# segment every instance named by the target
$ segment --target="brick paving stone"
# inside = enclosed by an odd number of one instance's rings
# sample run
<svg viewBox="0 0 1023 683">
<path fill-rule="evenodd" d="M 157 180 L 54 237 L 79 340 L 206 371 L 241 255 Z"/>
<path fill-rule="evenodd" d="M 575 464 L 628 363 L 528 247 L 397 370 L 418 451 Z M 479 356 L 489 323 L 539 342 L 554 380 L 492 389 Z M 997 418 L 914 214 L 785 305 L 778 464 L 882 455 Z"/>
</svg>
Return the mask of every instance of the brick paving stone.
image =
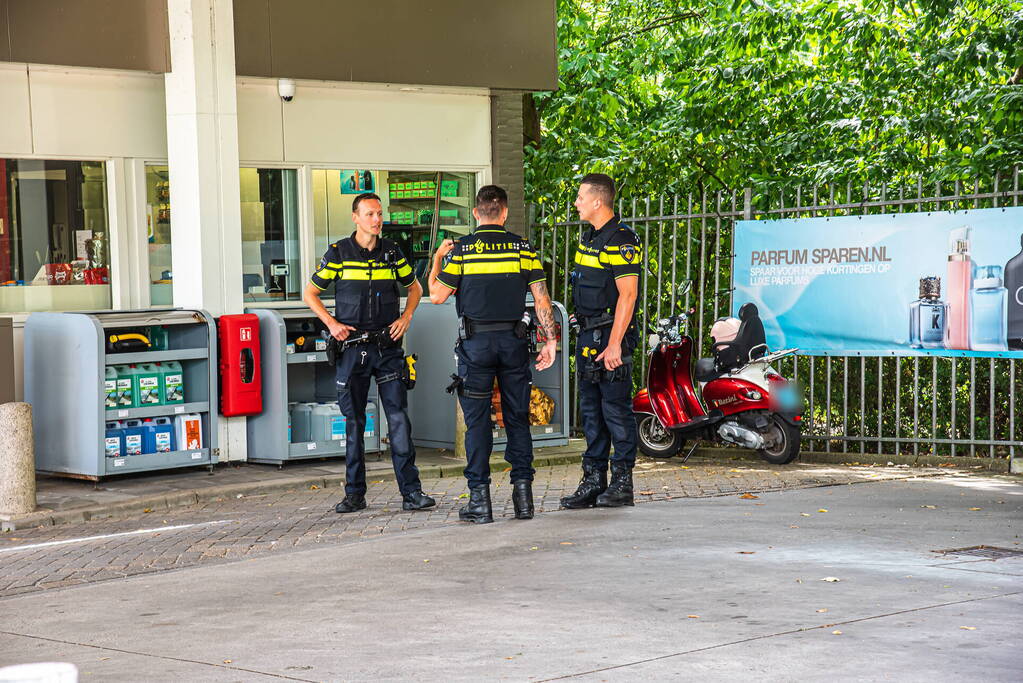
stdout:
<svg viewBox="0 0 1023 683">
<path fill-rule="evenodd" d="M 424 489 L 439 501 L 436 508 L 418 513 L 401 510 L 401 497 L 393 481 L 372 481 L 367 492 L 368 508 L 356 514 L 337 515 L 332 506 L 344 495 L 341 487 L 312 488 L 212 500 L 192 506 L 123 518 L 98 519 L 84 523 L 24 530 L 0 535 L 0 598 L 15 595 L 206 564 L 233 561 L 322 545 L 355 543 L 367 538 L 459 524 L 457 510 L 464 502 L 465 482 L 458 477 L 424 479 Z M 634 472 L 637 503 L 762 492 L 950 474 L 947 470 L 800 464 L 781 466 L 750 464 L 733 466 L 716 463 L 681 464 L 641 459 Z M 578 464 L 538 468 L 533 490 L 537 513 L 546 514 L 559 510 L 559 498 L 574 490 L 579 478 Z M 508 472 L 495 472 L 493 490 L 495 517 L 512 518 Z M 79 539 L 179 525 L 187 527 L 83 541 Z M 75 543 L 20 550 L 14 548 L 77 538 Z"/>
</svg>

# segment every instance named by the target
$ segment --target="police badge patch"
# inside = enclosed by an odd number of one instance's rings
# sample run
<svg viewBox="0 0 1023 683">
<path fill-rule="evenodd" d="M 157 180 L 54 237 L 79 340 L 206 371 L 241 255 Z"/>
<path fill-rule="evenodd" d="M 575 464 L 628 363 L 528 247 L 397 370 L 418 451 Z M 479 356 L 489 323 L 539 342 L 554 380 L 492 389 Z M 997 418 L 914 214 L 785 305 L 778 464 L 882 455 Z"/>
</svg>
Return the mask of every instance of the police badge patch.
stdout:
<svg viewBox="0 0 1023 683">
<path fill-rule="evenodd" d="M 620 247 L 620 253 L 623 259 L 628 263 L 633 263 L 638 257 L 638 250 L 636 246 L 627 244 Z"/>
</svg>

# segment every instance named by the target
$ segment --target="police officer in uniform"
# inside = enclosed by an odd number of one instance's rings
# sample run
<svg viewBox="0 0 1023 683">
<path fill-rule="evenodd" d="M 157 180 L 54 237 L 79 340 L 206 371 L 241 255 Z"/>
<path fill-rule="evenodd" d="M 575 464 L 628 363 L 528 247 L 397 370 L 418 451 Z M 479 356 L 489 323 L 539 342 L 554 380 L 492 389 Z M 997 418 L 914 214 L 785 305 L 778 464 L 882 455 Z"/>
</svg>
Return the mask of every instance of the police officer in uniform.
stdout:
<svg viewBox="0 0 1023 683">
<path fill-rule="evenodd" d="M 459 324 L 459 340 L 455 346 L 458 373 L 454 378 L 465 420 L 467 465 L 464 471 L 470 494 L 468 504 L 459 510 L 460 520 L 485 524 L 493 521 L 490 493 L 490 458 L 493 445 L 491 415 L 492 388 L 496 375 L 507 436 L 505 458 L 511 465 L 515 518 L 530 519 L 534 513 L 532 493 L 532 444 L 528 416 L 531 378 L 526 325 L 523 321 L 527 289 L 533 293 L 537 322 L 548 339 L 536 359 L 538 372 L 553 365 L 557 343 L 552 308 L 539 258 L 528 242 L 504 229 L 508 214 L 508 198 L 504 189 L 490 184 L 479 189 L 473 212 L 480 226 L 471 234 L 454 241 L 446 240 L 436 251 L 428 281 L 432 303 L 441 304 L 454 293 Z"/>
<path fill-rule="evenodd" d="M 581 218 L 592 226 L 582 234 L 577 248 L 572 276 L 576 319 L 579 326 L 576 352 L 582 425 L 587 444 L 582 461 L 582 478 L 576 492 L 561 499 L 561 506 L 571 509 L 595 506 L 614 507 L 634 504 L 632 474 L 636 456 L 637 430 L 632 408 L 632 353 L 638 343 L 635 312 L 642 258 L 641 245 L 634 231 L 622 222 L 613 209 L 615 190 L 614 181 L 605 174 L 587 174 L 582 180 L 575 204 Z M 611 482 L 606 479 L 611 444 L 615 454 L 610 458 Z"/>
<path fill-rule="evenodd" d="M 366 406 L 371 377 L 376 379 L 382 410 L 387 418 L 393 466 L 405 510 L 421 510 L 435 505 L 435 500 L 424 494 L 415 460 L 407 411 L 407 367 L 401 343 L 423 290 L 397 245 L 381 237 L 383 216 L 380 198 L 374 193 L 362 193 L 353 200 L 352 209 L 356 232 L 330 245 L 305 290 L 303 298 L 338 343 L 349 341 L 336 355 L 336 383 L 339 408 L 346 418 L 346 468 L 345 497 L 334 509 L 339 513 L 354 512 L 365 508 L 366 479 L 363 434 L 366 422 Z M 320 299 L 320 293 L 335 282 L 335 315 L 331 316 Z M 408 288 L 405 311 L 399 314 L 399 283 Z"/>
</svg>

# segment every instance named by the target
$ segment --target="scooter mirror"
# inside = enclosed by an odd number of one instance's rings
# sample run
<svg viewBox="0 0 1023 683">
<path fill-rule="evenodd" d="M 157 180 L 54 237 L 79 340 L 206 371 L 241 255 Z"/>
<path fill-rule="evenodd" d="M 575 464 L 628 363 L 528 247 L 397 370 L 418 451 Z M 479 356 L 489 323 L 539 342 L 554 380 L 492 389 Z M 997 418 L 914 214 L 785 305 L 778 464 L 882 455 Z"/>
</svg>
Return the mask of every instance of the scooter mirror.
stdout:
<svg viewBox="0 0 1023 683">
<path fill-rule="evenodd" d="M 651 350 L 656 348 L 660 342 L 660 338 L 657 333 L 650 334 L 648 339 L 649 343 L 649 347 Z"/>
<path fill-rule="evenodd" d="M 685 297 L 692 289 L 692 280 L 686 280 L 679 285 L 676 291 L 679 298 Z"/>
</svg>

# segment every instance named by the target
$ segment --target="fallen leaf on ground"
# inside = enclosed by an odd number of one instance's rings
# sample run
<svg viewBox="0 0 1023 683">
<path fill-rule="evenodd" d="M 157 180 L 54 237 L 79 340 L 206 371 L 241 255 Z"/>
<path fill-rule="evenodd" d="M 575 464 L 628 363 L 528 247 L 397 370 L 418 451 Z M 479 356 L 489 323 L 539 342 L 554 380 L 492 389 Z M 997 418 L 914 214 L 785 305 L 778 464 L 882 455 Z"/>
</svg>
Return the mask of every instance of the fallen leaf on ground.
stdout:
<svg viewBox="0 0 1023 683">
<path fill-rule="evenodd" d="M 233 660 L 227 659 L 226 658 L 223 662 L 224 664 L 228 664 L 232 663 Z"/>
<path fill-rule="evenodd" d="M 923 508 L 928 509 L 936 509 L 936 506 L 934 505 L 922 505 L 919 507 Z"/>
<path fill-rule="evenodd" d="M 828 611 L 826 608 L 822 608 L 815 611 L 818 613 L 824 613 Z"/>
<path fill-rule="evenodd" d="M 789 529 L 798 529 L 799 527 L 800 526 L 794 525 L 790 525 Z"/>
<path fill-rule="evenodd" d="M 467 493 L 463 493 L 458 496 L 459 499 L 465 499 L 469 497 L 469 494 Z"/>
<path fill-rule="evenodd" d="M 423 559 L 424 564 L 425 563 L 429 563 L 430 561 L 430 559 Z"/>
<path fill-rule="evenodd" d="M 821 581 L 828 582 L 839 582 L 840 580 L 839 578 L 835 577 L 826 577 L 821 579 Z"/>
<path fill-rule="evenodd" d="M 152 511 L 152 509 L 150 508 L 146 508 L 142 511 L 145 513 L 151 513 Z"/>
<path fill-rule="evenodd" d="M 746 493 L 738 497 L 742 498 L 740 499 L 757 499 L 760 497 L 750 493 Z"/>
<path fill-rule="evenodd" d="M 694 619 L 696 619 L 701 618 L 697 615 L 694 615 L 690 614 L 692 615 L 687 615 L 687 618 Z"/>
<path fill-rule="evenodd" d="M 810 517 L 811 515 L 812 514 L 806 513 L 799 513 L 804 517 Z"/>
<path fill-rule="evenodd" d="M 817 510 L 817 512 L 822 513 L 826 513 L 829 511 L 826 509 L 822 508 Z"/>
<path fill-rule="evenodd" d="M 511 467 L 507 467 L 503 469 L 502 472 L 507 472 L 511 471 Z"/>
<path fill-rule="evenodd" d="M 937 465 L 939 466 L 937 467 L 944 468 L 952 468 L 956 467 L 956 463 L 941 463 Z"/>
<path fill-rule="evenodd" d="M 537 546 L 534 546 L 530 548 L 531 551 L 535 551 L 539 549 L 538 548 Z"/>
<path fill-rule="evenodd" d="M 310 485 L 310 490 L 317 490 L 320 488 L 316 485 Z"/>
<path fill-rule="evenodd" d="M 737 554 L 755 554 L 755 551 L 737 551 Z"/>
<path fill-rule="evenodd" d="M 107 661 L 111 659 L 110 657 L 103 657 L 99 658 L 99 661 Z"/>
<path fill-rule="evenodd" d="M 653 495 L 655 491 L 651 490 L 644 490 L 637 492 L 641 495 Z"/>
<path fill-rule="evenodd" d="M 960 626 L 960 629 L 963 630 L 972 630 L 970 631 L 976 630 L 976 627 L 966 626 Z"/>
<path fill-rule="evenodd" d="M 844 633 L 840 630 L 836 630 L 831 633 L 834 635 L 841 635 Z"/>
<path fill-rule="evenodd" d="M 558 545 L 569 546 L 574 545 L 574 543 L 572 542 L 560 542 L 560 544 Z"/>
<path fill-rule="evenodd" d="M 968 509 L 970 510 L 968 511 L 979 511 L 983 509 L 979 507 L 972 507 Z"/>
</svg>

